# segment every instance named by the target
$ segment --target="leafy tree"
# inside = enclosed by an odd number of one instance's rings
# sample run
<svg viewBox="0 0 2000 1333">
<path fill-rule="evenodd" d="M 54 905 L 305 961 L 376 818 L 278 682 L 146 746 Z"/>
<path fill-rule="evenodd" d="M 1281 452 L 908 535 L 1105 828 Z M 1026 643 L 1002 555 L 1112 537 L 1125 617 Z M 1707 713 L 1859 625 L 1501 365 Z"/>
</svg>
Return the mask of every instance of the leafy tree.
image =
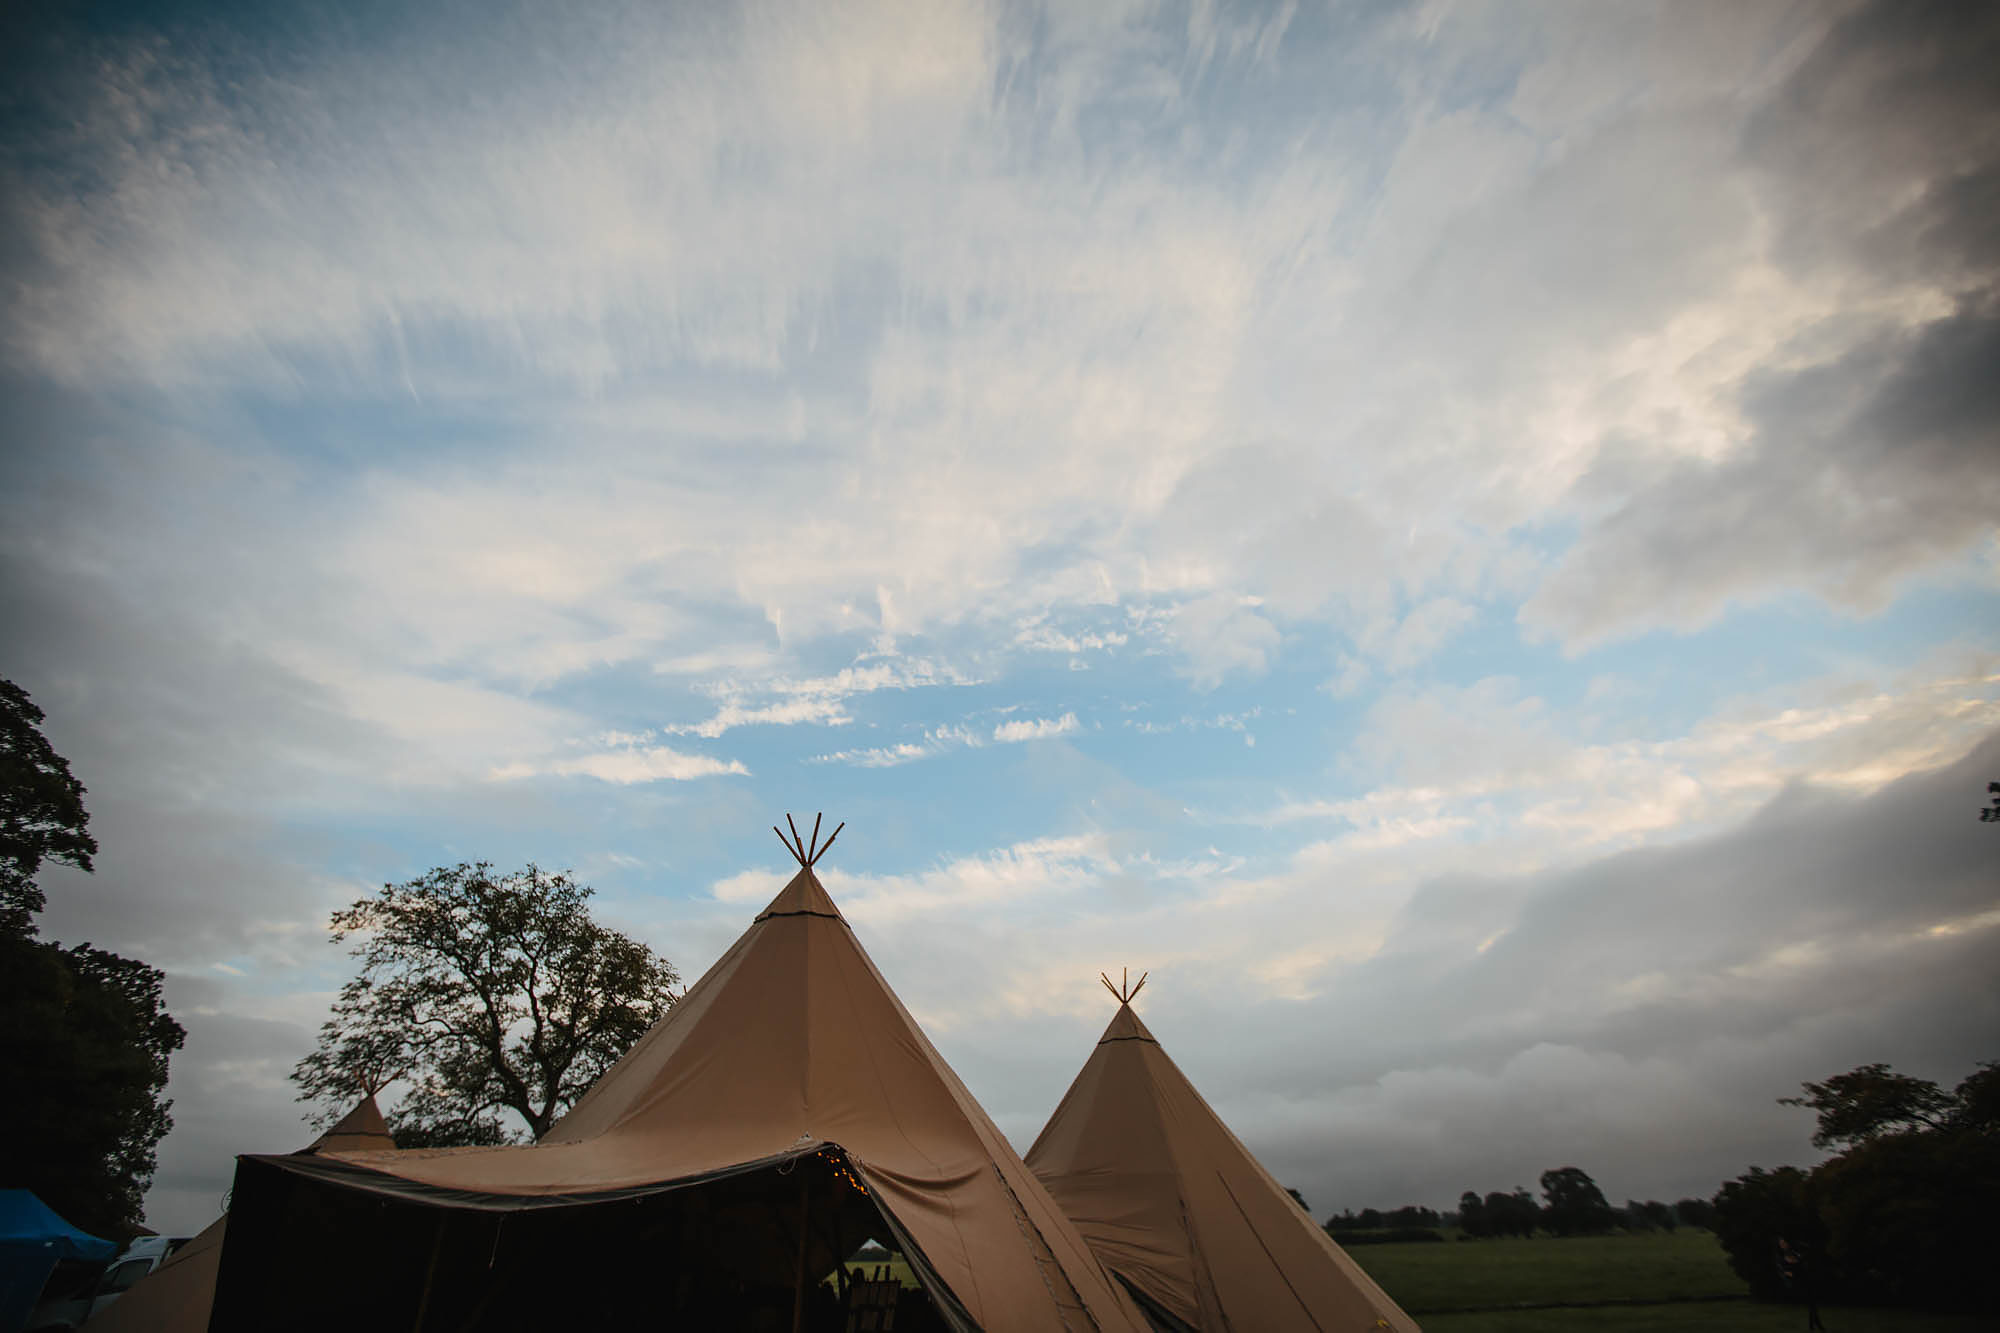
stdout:
<svg viewBox="0 0 2000 1333">
<path fill-rule="evenodd" d="M 1543 1222 L 1552 1232 L 1560 1236 L 1598 1234 L 1612 1230 L 1617 1222 L 1617 1215 L 1591 1177 L 1580 1168 L 1567 1166 L 1546 1171 L 1539 1178 L 1546 1204 L 1543 1210 Z"/>
<path fill-rule="evenodd" d="M 1801 1254 L 1815 1257 L 1826 1253 L 1826 1233 L 1813 1196 L 1811 1176 L 1801 1169 L 1787 1166 L 1770 1172 L 1753 1166 L 1747 1174 L 1724 1184 L 1714 1199 L 1714 1230 L 1738 1276 L 1762 1299 L 1780 1299 L 1791 1294 L 1777 1258 L 1781 1238 Z"/>
<path fill-rule="evenodd" d="M 160 970 L 86 944 L 70 947 L 38 940 L 34 917 L 46 904 L 35 877 L 44 861 L 55 860 L 89 871 L 97 848 L 81 799 L 86 791 L 38 729 L 45 716 L 15 683 L 0 680 L 0 1089 L 0 1142 L 10 1146 L 0 1165 L 0 1186 L 31 1189 L 66 1218 L 87 1230 L 113 1237 L 130 1235 L 141 1225 L 143 1195 L 155 1168 L 157 1145 L 172 1125 L 164 1093 L 170 1054 L 184 1043 L 185 1032 L 162 1007 Z"/>
<path fill-rule="evenodd" d="M 1980 810 L 1980 817 L 1982 822 L 2000 822 L 2000 782 L 1989 782 L 1987 790 L 1992 796 L 1991 802 Z"/>
<path fill-rule="evenodd" d="M 1809 1174 L 1790 1167 L 1767 1173 L 1758 1169 L 1726 1185 L 1717 1197 L 1715 1229 L 1737 1270 L 1759 1294 L 1800 1297 L 1808 1284 L 1823 1298 L 1893 1302 L 1928 1308 L 2000 1313 L 2000 1294 L 1986 1278 L 1993 1198 L 2000 1198 L 2000 1066 L 1988 1061 L 1947 1094 L 1934 1083 L 1893 1073 L 1886 1064 L 1865 1065 L 1804 1088 L 1807 1096 L 1780 1101 L 1816 1111 L 1815 1144 L 1846 1147 Z M 1789 1289 L 1773 1259 L 1781 1237 L 1797 1258 L 1794 1289 Z"/>
<path fill-rule="evenodd" d="M 171 1127 L 170 1102 L 163 1098 L 170 1053 L 183 1045 L 185 1032 L 163 1008 L 161 971 L 87 944 L 71 947 L 10 938 L 0 943 L 0 1080 L 9 1090 L 0 1100 L 0 1141 L 11 1145 L 1 1185 L 30 1188 L 61 1215 L 86 1230 L 114 1237 L 132 1234 L 142 1222 L 142 1200 L 155 1168 L 157 1145 Z"/>
<path fill-rule="evenodd" d="M 1686 1198 L 1676 1202 L 1672 1210 L 1679 1224 L 1701 1229 L 1714 1230 L 1714 1206 L 1709 1200 Z"/>
<path fill-rule="evenodd" d="M 0 935 L 31 936 L 37 932 L 32 918 L 45 907 L 45 896 L 34 880 L 44 860 L 58 860 L 89 872 L 98 845 L 87 830 L 89 817 L 81 802 L 86 790 L 39 730 L 46 716 L 17 684 L 0 679 Z"/>
<path fill-rule="evenodd" d="M 1513 1193 L 1491 1192 L 1485 1197 L 1483 1209 L 1490 1235 L 1530 1237 L 1543 1222 L 1542 1211 L 1533 1198 L 1524 1188 L 1518 1188 Z"/>
<path fill-rule="evenodd" d="M 1953 1094 L 1954 1104 L 1949 1113 L 1950 1127 L 1988 1133 L 2000 1132 L 2000 1062 L 1981 1062 L 1976 1071 L 1958 1084 Z"/>
<path fill-rule="evenodd" d="M 1858 1144 L 1813 1172 L 1813 1192 L 1825 1230 L 1828 1259 L 1851 1292 L 1901 1305 L 1994 1312 L 1998 1306 L 1990 1281 L 1994 1201 L 2000 1198 L 2000 1135 L 1959 1128 L 1881 1136 Z"/>
<path fill-rule="evenodd" d="M 1665 1203 L 1655 1200 L 1644 1202 L 1628 1199 L 1622 1210 L 1621 1223 L 1627 1230 L 1637 1232 L 1649 1232 L 1658 1230 L 1673 1231 L 1678 1224 L 1674 1209 Z"/>
<path fill-rule="evenodd" d="M 1462 1193 L 1459 1202 L 1459 1225 L 1464 1234 L 1476 1237 L 1482 1237 L 1492 1234 L 1490 1221 L 1486 1214 L 1484 1202 L 1476 1191 L 1468 1190 Z"/>
<path fill-rule="evenodd" d="M 341 991 L 316 1047 L 292 1072 L 302 1100 L 319 1100 L 321 1124 L 339 1114 L 357 1086 L 405 1079 L 412 1088 L 388 1119 L 399 1143 L 408 1146 L 506 1142 L 517 1138 L 521 1127 L 537 1139 L 672 1005 L 676 971 L 644 945 L 591 919 L 586 905 L 592 891 L 566 874 L 528 868 L 500 876 L 483 862 L 438 869 L 363 899 L 332 915 L 332 938 L 362 937 L 352 951 L 362 969 Z M 510 1131 L 503 1117 L 517 1115 L 520 1126 Z"/>
<path fill-rule="evenodd" d="M 1287 1187 L 1286 1192 L 1303 1211 L 1310 1213 L 1310 1209 L 1303 1195 L 1295 1188 Z"/>
<path fill-rule="evenodd" d="M 1933 1082 L 1894 1073 L 1886 1064 L 1866 1064 L 1818 1083 L 1803 1083 L 1805 1097 L 1779 1098 L 1779 1104 L 1813 1109 L 1819 1120 L 1811 1141 L 1816 1147 L 1827 1148 L 1859 1143 L 1883 1134 L 1944 1127 L 1955 1109 L 1956 1099 Z"/>
</svg>

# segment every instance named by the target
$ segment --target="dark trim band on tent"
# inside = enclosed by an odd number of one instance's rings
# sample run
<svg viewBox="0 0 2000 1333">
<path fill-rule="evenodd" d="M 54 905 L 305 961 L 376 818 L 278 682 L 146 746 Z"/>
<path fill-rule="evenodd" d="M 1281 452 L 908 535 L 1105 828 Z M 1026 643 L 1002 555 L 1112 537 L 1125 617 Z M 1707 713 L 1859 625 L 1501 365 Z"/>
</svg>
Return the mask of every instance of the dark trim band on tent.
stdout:
<svg viewBox="0 0 2000 1333">
<path fill-rule="evenodd" d="M 275 1155 L 244 1155 L 238 1162 L 255 1161 L 297 1174 L 331 1181 L 345 1188 L 399 1197 L 417 1202 L 490 1212 L 518 1212 L 578 1206 L 667 1193 L 726 1178 L 772 1168 L 836 1147 L 816 1141 L 794 1150 L 692 1176 L 643 1185 L 561 1193 L 511 1194 L 456 1189 L 392 1175 L 362 1164 L 321 1156 Z"/>
</svg>

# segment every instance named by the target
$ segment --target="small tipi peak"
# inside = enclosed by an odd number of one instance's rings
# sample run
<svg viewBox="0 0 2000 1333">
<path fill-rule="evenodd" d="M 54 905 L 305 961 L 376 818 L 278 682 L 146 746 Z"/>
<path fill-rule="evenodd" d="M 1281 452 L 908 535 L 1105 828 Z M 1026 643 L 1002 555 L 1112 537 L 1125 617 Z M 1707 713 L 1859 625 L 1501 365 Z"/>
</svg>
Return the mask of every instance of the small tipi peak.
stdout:
<svg viewBox="0 0 2000 1333">
<path fill-rule="evenodd" d="M 799 871 L 757 917 L 758 922 L 774 916 L 805 915 L 824 916 L 841 919 L 837 908 L 813 872 L 813 867 L 824 854 L 844 827 L 844 822 L 838 825 L 822 844 L 818 839 L 823 815 L 816 814 L 810 838 L 802 838 L 788 813 L 785 819 L 792 832 L 790 839 L 774 825 L 773 830 L 799 865 Z"/>
<path fill-rule="evenodd" d="M 333 1151 L 365 1151 L 393 1149 L 397 1146 L 375 1099 L 374 1091 L 370 1089 L 346 1115 L 305 1149 L 301 1150 L 304 1155 Z"/>
</svg>

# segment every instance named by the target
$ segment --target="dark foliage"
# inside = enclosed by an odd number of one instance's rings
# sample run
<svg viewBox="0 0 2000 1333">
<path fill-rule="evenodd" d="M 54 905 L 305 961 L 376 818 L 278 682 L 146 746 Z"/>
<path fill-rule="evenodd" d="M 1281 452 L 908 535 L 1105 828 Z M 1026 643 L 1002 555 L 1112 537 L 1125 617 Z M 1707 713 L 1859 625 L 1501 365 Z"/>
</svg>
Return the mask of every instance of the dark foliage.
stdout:
<svg viewBox="0 0 2000 1333">
<path fill-rule="evenodd" d="M 1679 1223 L 1673 1208 L 1663 1202 L 1627 1200 L 1619 1221 L 1628 1231 L 1647 1232 L 1661 1230 L 1672 1232 Z"/>
<path fill-rule="evenodd" d="M 1815 1146 L 1825 1148 L 1862 1142 L 1882 1134 L 1944 1126 L 1956 1101 L 1930 1081 L 1896 1074 L 1885 1064 L 1867 1064 L 1819 1083 L 1805 1083 L 1803 1097 L 1779 1099 L 1780 1104 L 1814 1109 L 1818 1119 L 1812 1141 Z"/>
<path fill-rule="evenodd" d="M 1858 1297 L 1912 1307 L 2000 1313 L 1992 1288 L 1993 1206 L 2000 1197 L 2000 1134 L 1944 1130 L 1884 1136 L 1858 1145 L 1814 1171 L 1814 1188 L 1827 1235 L 1827 1256 L 1844 1287 Z"/>
<path fill-rule="evenodd" d="M 1542 1225 L 1542 1210 L 1524 1188 L 1518 1188 L 1513 1193 L 1489 1192 L 1483 1200 L 1482 1208 L 1486 1229 L 1484 1235 L 1531 1237 Z"/>
<path fill-rule="evenodd" d="M 1543 1225 L 1558 1236 L 1600 1234 L 1611 1231 L 1618 1223 L 1618 1216 L 1590 1176 L 1580 1168 L 1568 1166 L 1543 1172 L 1540 1181 L 1546 1203 L 1541 1218 Z"/>
<path fill-rule="evenodd" d="M 1711 1200 L 1688 1198 L 1677 1201 L 1672 1209 L 1679 1224 L 1713 1231 L 1715 1223 L 1715 1209 Z"/>
<path fill-rule="evenodd" d="M 1330 1233 L 1342 1233 L 1350 1231 L 1382 1229 L 1412 1229 L 1433 1228 L 1442 1225 L 1443 1217 L 1435 1210 L 1417 1205 L 1405 1205 L 1387 1213 L 1371 1208 L 1362 1210 L 1358 1215 L 1350 1210 L 1329 1218 L 1323 1227 Z"/>
<path fill-rule="evenodd" d="M 1490 1234 L 1488 1220 L 1485 1214 L 1484 1201 L 1477 1192 L 1468 1190 L 1461 1194 L 1457 1216 L 1459 1225 L 1463 1234 L 1475 1237 L 1483 1237 Z"/>
<path fill-rule="evenodd" d="M 412 1089 L 389 1117 L 391 1130 L 404 1147 L 512 1142 L 523 1128 L 538 1139 L 671 1005 L 677 973 L 645 945 L 593 921 L 586 906 L 592 890 L 567 876 L 530 867 L 503 876 L 482 862 L 439 869 L 356 902 L 332 917 L 333 939 L 364 936 L 353 952 L 363 966 L 342 990 L 316 1049 L 293 1070 L 303 1100 L 322 1101 L 322 1122 L 341 1114 L 358 1090 L 407 1079 Z M 511 1131 L 505 1118 L 510 1111 L 520 1119 Z"/>
<path fill-rule="evenodd" d="M 143 1196 L 155 1168 L 157 1146 L 172 1124 L 164 1091 L 170 1054 L 182 1046 L 186 1033 L 161 1006 L 162 973 L 144 963 L 83 944 L 72 948 L 38 940 L 34 918 L 46 901 L 34 878 L 46 860 L 90 870 L 97 849 L 82 802 L 85 789 L 39 731 L 45 715 L 17 685 L 0 680 L 0 1091 L 1 1186 L 31 1189 L 60 1214 L 86 1230 L 115 1239 L 132 1234 L 141 1223 Z"/>
<path fill-rule="evenodd" d="M 45 896 L 34 880 L 44 860 L 60 861 L 89 871 L 98 846 L 87 830 L 89 817 L 81 801 L 86 790 L 38 729 L 46 717 L 25 692 L 11 681 L 0 680 L 0 936 L 29 936 L 35 933 L 33 918 L 45 905 Z"/>
<path fill-rule="evenodd" d="M 143 1195 L 155 1168 L 157 1146 L 172 1124 L 165 1098 L 169 1053 L 181 1047 L 186 1033 L 161 1007 L 162 973 L 142 963 L 84 945 L 67 948 L 30 939 L 0 939 L 0 1086 L 0 1141 L 10 1145 L 0 1185 L 30 1188 L 62 1216 L 88 1231 L 115 1238 L 130 1235 L 141 1224 Z"/>
<path fill-rule="evenodd" d="M 1820 1117 L 1815 1142 L 1850 1145 L 1809 1174 L 1794 1168 L 1750 1174 L 1724 1185 L 1716 1200 L 1716 1228 L 1737 1272 L 1762 1296 L 1848 1300 L 1991 1314 L 2000 1313 L 2000 1297 L 1987 1276 L 1991 1246 L 1991 1202 L 2000 1192 L 2000 1066 L 1989 1061 L 1947 1094 L 1929 1081 L 1896 1075 L 1885 1065 L 1866 1065 L 1805 1088 L 1808 1096 L 1781 1100 L 1813 1109 Z M 1781 1238 L 1795 1258 L 1785 1266 L 1776 1262 Z"/>
<path fill-rule="evenodd" d="M 1816 1266 L 1826 1250 L 1826 1235 L 1813 1199 L 1811 1176 L 1801 1169 L 1787 1166 L 1769 1172 L 1755 1166 L 1745 1175 L 1724 1184 L 1714 1200 L 1715 1230 L 1733 1269 L 1760 1299 L 1784 1299 L 1797 1294 L 1780 1266 L 1778 1242 L 1782 1237 Z"/>
<path fill-rule="evenodd" d="M 1434 1229 L 1411 1227 L 1394 1227 L 1369 1230 L 1349 1229 L 1329 1232 L 1343 1248 L 1368 1245 L 1443 1242 L 1444 1236 Z"/>
</svg>

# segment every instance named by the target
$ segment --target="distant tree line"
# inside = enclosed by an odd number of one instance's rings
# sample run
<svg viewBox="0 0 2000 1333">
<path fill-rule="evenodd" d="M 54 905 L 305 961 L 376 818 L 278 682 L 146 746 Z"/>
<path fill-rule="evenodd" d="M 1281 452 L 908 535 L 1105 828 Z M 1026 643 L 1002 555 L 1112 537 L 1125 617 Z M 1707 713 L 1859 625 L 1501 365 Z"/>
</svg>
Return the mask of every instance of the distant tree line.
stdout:
<svg viewBox="0 0 2000 1333">
<path fill-rule="evenodd" d="M 1778 1100 L 1816 1113 L 1815 1147 L 1840 1151 L 1814 1169 L 1755 1167 L 1723 1185 L 1712 1200 L 1636 1201 L 1614 1209 L 1586 1171 L 1570 1165 L 1542 1172 L 1540 1200 L 1525 1190 L 1462 1193 L 1456 1211 L 1440 1213 L 1419 1205 L 1341 1212 L 1323 1225 L 1343 1246 L 1413 1240 L 1443 1240 L 1443 1229 L 1457 1227 L 1460 1239 L 1588 1235 L 1695 1227 L 1715 1232 L 1735 1272 L 1762 1298 L 2000 1314 L 2000 1286 L 1990 1276 L 1994 1204 L 2000 1197 L 2000 1062 L 1984 1062 L 1952 1090 L 1871 1063 L 1802 1087 L 1803 1095 Z"/>
<path fill-rule="evenodd" d="M 1713 1229 L 1715 1208 L 1709 1200 L 1685 1198 L 1672 1205 L 1659 1201 L 1627 1201 L 1623 1208 L 1612 1207 L 1592 1178 L 1579 1167 L 1567 1166 L 1542 1172 L 1540 1199 L 1522 1187 L 1510 1192 L 1465 1190 L 1455 1211 L 1441 1212 L 1417 1204 L 1386 1211 L 1376 1209 L 1348 1210 L 1328 1218 L 1323 1227 L 1345 1246 L 1393 1241 L 1443 1239 L 1442 1229 L 1456 1227 L 1461 1238 L 1531 1237 L 1540 1233 L 1558 1237 L 1601 1234 L 1622 1230 L 1631 1232 L 1672 1231 L 1681 1226 Z"/>
</svg>

